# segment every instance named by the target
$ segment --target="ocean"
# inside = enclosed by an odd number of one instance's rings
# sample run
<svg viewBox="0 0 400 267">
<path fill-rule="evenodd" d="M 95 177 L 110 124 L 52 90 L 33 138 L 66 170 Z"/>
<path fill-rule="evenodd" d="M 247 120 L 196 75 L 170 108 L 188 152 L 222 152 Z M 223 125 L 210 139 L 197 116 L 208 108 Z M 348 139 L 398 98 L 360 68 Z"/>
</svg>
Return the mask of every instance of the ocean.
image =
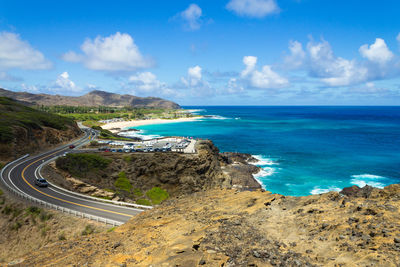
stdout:
<svg viewBox="0 0 400 267">
<path fill-rule="evenodd" d="M 258 165 L 263 169 L 255 176 L 265 189 L 274 193 L 295 196 L 302 196 L 340 190 L 345 187 L 355 185 L 362 186 L 369 185 L 382 188 L 387 185 L 400 182 L 400 107 L 312 106 L 301 107 L 297 106 L 215 106 L 200 107 L 186 106 L 185 109 L 193 110 L 197 114 L 211 116 L 197 121 L 143 126 L 134 128 L 141 130 L 140 134 L 150 137 L 175 135 L 211 139 L 221 151 L 239 152 L 252 154 L 259 160 Z"/>
</svg>

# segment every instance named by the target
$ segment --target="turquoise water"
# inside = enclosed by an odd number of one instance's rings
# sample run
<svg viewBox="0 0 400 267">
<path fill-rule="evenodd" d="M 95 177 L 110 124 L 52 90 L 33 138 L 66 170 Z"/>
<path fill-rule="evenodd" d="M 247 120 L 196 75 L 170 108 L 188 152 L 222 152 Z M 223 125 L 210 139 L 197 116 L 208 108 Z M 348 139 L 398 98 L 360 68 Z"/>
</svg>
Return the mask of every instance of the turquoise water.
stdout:
<svg viewBox="0 0 400 267">
<path fill-rule="evenodd" d="M 210 139 L 223 151 L 241 152 L 256 155 L 260 160 L 259 164 L 264 170 L 255 176 L 262 184 L 265 189 L 277 193 L 296 196 L 306 195 L 325 192 L 329 190 L 338 190 L 355 184 L 361 186 L 368 184 L 374 186 L 381 187 L 394 183 L 400 183 L 400 107 L 184 107 L 188 109 L 198 109 L 197 114 L 214 116 L 200 120 L 201 121 L 141 126 L 136 128 L 142 130 L 143 134 L 162 136 L 176 135 Z"/>
</svg>

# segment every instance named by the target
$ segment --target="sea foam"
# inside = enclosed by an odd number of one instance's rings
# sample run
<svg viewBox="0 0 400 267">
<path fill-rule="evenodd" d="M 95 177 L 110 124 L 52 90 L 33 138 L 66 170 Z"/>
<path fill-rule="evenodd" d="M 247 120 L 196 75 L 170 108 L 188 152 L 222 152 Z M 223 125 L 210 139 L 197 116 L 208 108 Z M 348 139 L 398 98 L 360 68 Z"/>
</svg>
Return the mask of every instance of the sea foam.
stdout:
<svg viewBox="0 0 400 267">
<path fill-rule="evenodd" d="M 325 193 L 332 191 L 341 191 L 341 189 L 337 187 L 331 187 L 325 188 L 313 187 L 315 188 L 311 190 L 310 193 L 314 195 L 316 194 L 320 194 Z"/>
<path fill-rule="evenodd" d="M 363 187 L 367 185 L 374 187 L 381 188 L 382 188 L 386 185 L 382 182 L 387 179 L 386 177 L 378 176 L 379 175 L 366 174 L 363 174 L 359 175 L 352 175 L 351 183 L 360 187 Z"/>
<path fill-rule="evenodd" d="M 254 158 L 258 160 L 258 161 L 254 163 L 254 165 L 259 166 L 263 166 L 278 165 L 278 163 L 274 161 L 270 158 L 266 157 L 262 155 L 252 155 Z"/>
<path fill-rule="evenodd" d="M 129 137 L 141 138 L 143 140 L 149 140 L 157 138 L 161 138 L 163 136 L 157 135 L 155 135 L 145 134 L 145 131 L 141 130 L 137 131 L 130 131 L 122 132 L 118 135 Z"/>
</svg>

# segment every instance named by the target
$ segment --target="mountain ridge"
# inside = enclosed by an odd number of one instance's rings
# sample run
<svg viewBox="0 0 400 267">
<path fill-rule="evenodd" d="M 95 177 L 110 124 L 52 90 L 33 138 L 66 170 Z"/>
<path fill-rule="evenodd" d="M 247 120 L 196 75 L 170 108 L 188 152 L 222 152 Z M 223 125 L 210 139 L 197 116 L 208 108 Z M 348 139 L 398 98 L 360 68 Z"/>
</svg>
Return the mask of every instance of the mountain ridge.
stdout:
<svg viewBox="0 0 400 267">
<path fill-rule="evenodd" d="M 124 107 L 128 106 L 138 108 L 156 108 L 175 109 L 179 109 L 180 105 L 174 102 L 156 97 L 140 97 L 127 94 L 123 94 L 123 95 L 99 90 L 95 90 L 81 96 L 70 96 L 43 94 L 35 94 L 27 92 L 16 92 L 0 88 L 0 96 L 9 97 L 26 104 L 35 105 L 55 106 L 56 105 L 79 106 L 101 106 Z"/>
</svg>

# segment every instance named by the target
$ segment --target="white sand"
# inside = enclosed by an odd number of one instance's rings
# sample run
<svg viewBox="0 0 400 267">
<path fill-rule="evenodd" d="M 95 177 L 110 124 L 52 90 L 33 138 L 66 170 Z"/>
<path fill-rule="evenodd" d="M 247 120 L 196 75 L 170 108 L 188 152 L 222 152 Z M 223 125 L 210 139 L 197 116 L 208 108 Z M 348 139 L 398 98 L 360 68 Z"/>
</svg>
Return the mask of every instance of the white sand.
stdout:
<svg viewBox="0 0 400 267">
<path fill-rule="evenodd" d="M 119 128 L 122 130 L 125 128 L 130 127 L 134 127 L 146 125 L 159 124 L 169 123 L 186 122 L 195 121 L 204 117 L 190 117 L 192 118 L 188 118 L 168 119 L 159 119 L 139 120 L 134 120 L 128 121 L 116 122 L 108 123 L 102 126 L 100 126 L 104 129 L 110 130 L 114 132 L 118 132 L 118 130 L 112 130 L 110 129 L 114 129 Z"/>
</svg>

